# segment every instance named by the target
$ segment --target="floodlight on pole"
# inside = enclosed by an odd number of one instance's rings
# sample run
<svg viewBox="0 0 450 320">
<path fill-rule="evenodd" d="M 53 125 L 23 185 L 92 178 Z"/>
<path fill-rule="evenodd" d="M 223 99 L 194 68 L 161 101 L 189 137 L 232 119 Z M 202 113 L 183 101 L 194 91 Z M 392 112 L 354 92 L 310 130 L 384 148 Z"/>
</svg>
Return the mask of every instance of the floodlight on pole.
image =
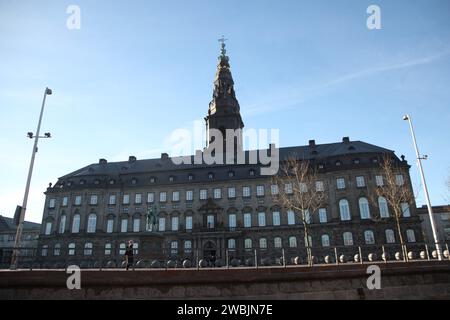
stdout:
<svg viewBox="0 0 450 320">
<path fill-rule="evenodd" d="M 52 90 L 47 87 L 45 90 L 41 109 L 37 128 L 35 136 L 32 132 L 28 132 L 27 136 L 31 139 L 35 139 L 32 151 L 30 164 L 28 174 L 22 206 L 19 209 L 17 222 L 18 222 L 15 240 L 12 258 L 11 261 L 10 269 L 14 270 L 17 269 L 20 252 L 21 241 L 23 226 L 27 204 L 33 169 L 34 166 L 35 156 L 38 150 L 38 142 L 39 138 L 49 138 L 51 137 L 50 133 L 46 133 L 45 136 L 41 137 L 39 136 L 44 109 L 46 98 L 46 96 L 52 94 Z"/>
<path fill-rule="evenodd" d="M 428 190 L 421 161 L 429 159 L 427 155 L 421 156 L 420 155 L 416 139 L 412 122 L 410 115 L 405 115 L 402 119 L 409 122 L 410 128 L 411 133 L 416 154 L 417 162 L 419 169 L 425 196 L 428 209 L 429 217 L 432 229 L 433 236 L 438 257 L 439 260 L 442 260 L 442 249 L 440 244 L 439 237 L 432 208 Z"/>
</svg>

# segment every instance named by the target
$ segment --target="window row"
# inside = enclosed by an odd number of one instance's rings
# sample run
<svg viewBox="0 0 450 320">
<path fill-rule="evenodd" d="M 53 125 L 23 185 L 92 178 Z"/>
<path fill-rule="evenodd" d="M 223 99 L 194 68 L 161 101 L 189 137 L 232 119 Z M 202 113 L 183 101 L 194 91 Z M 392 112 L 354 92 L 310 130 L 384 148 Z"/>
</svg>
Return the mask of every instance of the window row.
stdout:
<svg viewBox="0 0 450 320">
<path fill-rule="evenodd" d="M 361 219 L 370 219 L 372 218 L 369 205 L 369 201 L 365 197 L 361 197 L 358 201 L 359 212 Z M 352 216 L 349 205 L 349 201 L 345 199 L 341 199 L 339 202 L 339 207 L 340 217 L 341 221 L 350 221 Z M 389 218 L 390 216 L 389 208 L 387 200 L 383 197 L 378 197 L 377 201 L 379 213 L 379 218 Z M 401 203 L 401 208 L 402 216 L 406 218 L 411 217 L 410 209 L 409 204 L 405 202 L 406 203 Z"/>
<path fill-rule="evenodd" d="M 84 256 L 89 256 L 93 255 L 94 248 L 92 242 L 85 242 L 84 246 L 82 251 Z M 75 243 L 69 243 L 67 246 L 67 255 L 72 256 L 77 255 L 77 249 Z M 106 243 L 104 247 L 104 256 L 113 255 L 113 243 Z M 53 246 L 53 256 L 61 256 L 61 244 L 58 243 Z M 118 250 L 118 254 L 122 256 L 124 255 L 126 250 L 126 246 L 127 246 L 125 242 L 120 243 Z M 49 245 L 43 245 L 41 249 L 41 256 L 49 256 Z M 133 252 L 135 255 L 139 254 L 139 243 L 134 241 L 133 246 Z"/>
</svg>

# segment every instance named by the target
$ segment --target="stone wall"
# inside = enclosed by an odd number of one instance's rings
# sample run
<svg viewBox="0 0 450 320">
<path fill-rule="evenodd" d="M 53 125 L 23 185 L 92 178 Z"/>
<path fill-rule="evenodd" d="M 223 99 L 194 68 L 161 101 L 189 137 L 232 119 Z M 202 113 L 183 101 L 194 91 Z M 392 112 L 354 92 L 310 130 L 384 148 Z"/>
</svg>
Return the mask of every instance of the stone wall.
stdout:
<svg viewBox="0 0 450 320">
<path fill-rule="evenodd" d="M 366 285 L 368 264 L 354 264 L 308 267 L 266 268 L 204 269 L 198 270 L 194 269 L 150 270 L 141 269 L 127 272 L 123 270 L 81 270 L 81 290 L 68 290 L 66 286 L 67 275 L 64 270 L 41 270 L 35 271 L 23 270 L 13 271 L 5 270 L 0 272 L 0 299 L 212 299 L 369 299 L 450 299 L 450 261 L 438 262 L 425 262 L 397 263 L 378 264 L 381 270 L 381 290 L 368 290 Z"/>
</svg>

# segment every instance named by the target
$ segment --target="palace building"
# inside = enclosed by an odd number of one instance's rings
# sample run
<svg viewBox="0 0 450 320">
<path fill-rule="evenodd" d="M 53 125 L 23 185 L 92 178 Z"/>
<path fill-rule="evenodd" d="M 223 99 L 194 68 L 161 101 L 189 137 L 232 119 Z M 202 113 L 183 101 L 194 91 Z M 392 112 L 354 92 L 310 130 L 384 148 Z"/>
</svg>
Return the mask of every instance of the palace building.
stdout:
<svg viewBox="0 0 450 320">
<path fill-rule="evenodd" d="M 211 165 L 190 163 L 176 165 L 168 154 L 162 154 L 160 158 L 140 160 L 131 155 L 127 161 L 111 163 L 104 159 L 61 177 L 45 191 L 46 198 L 36 264 L 50 268 L 75 264 L 84 267 L 112 267 L 121 265 L 128 240 L 135 242 L 135 262 L 147 267 L 150 262 L 173 260 L 179 267 L 186 259 L 193 264 L 202 259 L 218 266 L 229 264 L 235 265 L 293 263 L 297 257 L 304 261 L 306 254 L 302 222 L 295 213 L 275 204 L 272 197 L 278 193 L 271 176 L 261 175 L 261 165 L 248 163 Z M 381 255 L 382 250 L 400 250 L 395 220 L 385 199 L 381 198 L 376 202 L 369 200 L 374 188 L 383 184 L 380 162 L 387 154 L 395 160 L 403 172 L 397 176 L 398 181 L 412 188 L 408 164 L 404 157 L 398 158 L 393 151 L 364 142 L 345 137 L 337 143 L 318 144 L 312 139 L 308 144 L 278 149 L 281 162 L 289 157 L 309 160 L 317 168 L 321 185 L 327 197 L 326 205 L 310 216 L 310 239 L 313 254 L 320 263 L 326 254 L 334 257 L 338 254 L 353 256 L 361 247 L 363 255 L 372 252 Z M 228 129 L 242 129 L 244 125 L 235 91 L 228 57 L 222 43 L 222 52 L 219 58 L 212 99 L 205 119 L 208 132 L 214 129 L 224 132 Z M 401 220 L 405 240 L 411 247 L 423 241 L 420 221 L 415 205 L 410 204 Z M 207 145 L 215 141 L 208 135 Z M 382 219 L 371 219 L 377 215 Z M 249 152 L 243 153 L 248 158 Z"/>
</svg>

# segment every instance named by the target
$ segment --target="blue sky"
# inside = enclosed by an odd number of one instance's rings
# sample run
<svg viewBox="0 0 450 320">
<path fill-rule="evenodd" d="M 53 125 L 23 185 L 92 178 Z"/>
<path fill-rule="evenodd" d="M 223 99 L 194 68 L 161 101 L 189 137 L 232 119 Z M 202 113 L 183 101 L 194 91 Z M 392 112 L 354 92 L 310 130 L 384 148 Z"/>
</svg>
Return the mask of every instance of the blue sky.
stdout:
<svg viewBox="0 0 450 320">
<path fill-rule="evenodd" d="M 450 174 L 450 109 L 450 2 L 446 0 L 412 1 L 351 0 L 333 1 L 235 1 L 46 1 L 0 0 L 0 146 L 0 215 L 12 216 L 16 205 L 22 202 L 32 143 L 26 136 L 27 131 L 35 131 L 44 87 L 49 86 L 55 92 L 47 101 L 43 124 L 43 132 L 50 131 L 54 137 L 50 140 L 41 140 L 36 162 L 26 220 L 41 222 L 46 186 L 61 176 L 104 157 L 111 161 L 126 160 L 130 154 L 141 158 L 156 157 L 166 150 L 164 142 L 174 129 L 192 127 L 192 122 L 205 117 L 211 96 L 219 46 L 217 39 L 223 34 L 229 39 L 227 47 L 244 122 L 247 128 L 279 128 L 281 146 L 302 145 L 315 138 L 318 143 L 338 142 L 345 136 L 395 150 L 399 156 L 404 154 L 412 166 L 411 175 L 420 206 L 424 203 L 413 147 L 407 123 L 401 120 L 404 113 L 410 113 L 413 118 L 421 152 L 430 155 L 424 166 L 433 205 L 450 202 L 445 180 Z M 382 30 L 368 30 L 366 9 L 371 3 L 381 7 Z M 81 30 L 68 30 L 66 8 L 73 4 L 81 8 Z"/>
</svg>

